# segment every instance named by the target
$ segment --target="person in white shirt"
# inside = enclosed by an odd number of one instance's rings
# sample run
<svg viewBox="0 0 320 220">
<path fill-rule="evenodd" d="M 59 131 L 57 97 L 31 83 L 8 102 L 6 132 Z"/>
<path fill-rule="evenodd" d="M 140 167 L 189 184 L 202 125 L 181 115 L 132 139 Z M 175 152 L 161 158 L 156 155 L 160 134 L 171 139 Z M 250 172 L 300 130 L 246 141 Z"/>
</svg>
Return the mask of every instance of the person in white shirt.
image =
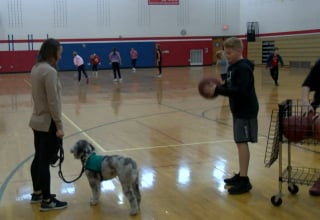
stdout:
<svg viewBox="0 0 320 220">
<path fill-rule="evenodd" d="M 89 79 L 85 69 L 85 67 L 83 59 L 75 50 L 73 53 L 73 58 L 74 56 L 73 60 L 74 64 L 77 68 L 78 72 L 78 80 L 80 84 L 81 78 L 81 72 L 83 72 L 83 73 L 86 78 L 86 82 L 87 84 L 89 83 Z"/>
</svg>

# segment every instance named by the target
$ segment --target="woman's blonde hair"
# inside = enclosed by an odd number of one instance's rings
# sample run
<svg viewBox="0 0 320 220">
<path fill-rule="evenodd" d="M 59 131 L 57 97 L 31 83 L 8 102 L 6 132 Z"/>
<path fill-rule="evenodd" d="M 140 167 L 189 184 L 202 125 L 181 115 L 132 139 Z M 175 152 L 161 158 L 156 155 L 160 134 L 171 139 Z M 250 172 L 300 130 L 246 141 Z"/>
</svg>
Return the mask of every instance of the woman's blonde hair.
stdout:
<svg viewBox="0 0 320 220">
<path fill-rule="evenodd" d="M 218 59 L 222 59 L 224 55 L 224 51 L 223 50 L 219 50 L 216 52 L 216 56 Z"/>
</svg>

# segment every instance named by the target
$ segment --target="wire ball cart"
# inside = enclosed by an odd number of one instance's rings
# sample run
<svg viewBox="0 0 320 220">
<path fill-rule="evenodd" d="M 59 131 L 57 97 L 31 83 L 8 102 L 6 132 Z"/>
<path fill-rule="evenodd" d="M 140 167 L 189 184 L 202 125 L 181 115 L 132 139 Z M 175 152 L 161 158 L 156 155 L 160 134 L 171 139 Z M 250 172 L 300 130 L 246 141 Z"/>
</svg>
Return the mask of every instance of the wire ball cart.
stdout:
<svg viewBox="0 0 320 220">
<path fill-rule="evenodd" d="M 298 193 L 299 189 L 298 184 L 305 185 L 312 185 L 320 176 L 320 169 L 304 167 L 297 167 L 293 166 L 291 161 L 292 157 L 292 146 L 303 146 L 308 149 L 313 149 L 312 151 L 318 153 L 317 148 L 320 144 L 320 121 L 319 112 L 311 112 L 307 114 L 303 114 L 305 107 L 300 104 L 298 100 L 286 100 L 278 104 L 278 109 L 272 110 L 269 128 L 267 143 L 264 162 L 266 167 L 270 167 L 279 158 L 279 192 L 271 197 L 271 203 L 275 206 L 280 206 L 282 203 L 282 183 L 288 183 L 288 191 L 293 195 Z M 287 163 L 284 163 L 283 158 L 283 144 L 287 145 Z"/>
</svg>

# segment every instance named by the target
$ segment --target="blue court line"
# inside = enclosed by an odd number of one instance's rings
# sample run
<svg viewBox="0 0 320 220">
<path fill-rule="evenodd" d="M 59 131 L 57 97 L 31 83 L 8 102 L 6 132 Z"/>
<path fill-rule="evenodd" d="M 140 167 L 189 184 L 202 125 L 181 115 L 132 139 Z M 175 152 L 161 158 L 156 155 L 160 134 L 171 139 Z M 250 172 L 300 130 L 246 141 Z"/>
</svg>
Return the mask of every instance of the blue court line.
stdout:
<svg viewBox="0 0 320 220">
<path fill-rule="evenodd" d="M 33 154 L 31 155 L 17 165 L 15 169 L 13 170 L 12 171 L 9 175 L 10 176 L 7 176 L 3 184 L 1 185 L 0 190 L 0 203 L 2 200 L 2 198 L 5 190 L 9 182 L 15 173 L 29 160 L 35 155 Z"/>
<path fill-rule="evenodd" d="M 66 138 L 91 130 L 99 128 L 105 126 L 122 122 L 130 120 L 133 120 L 141 118 L 153 116 L 157 115 L 166 114 L 174 112 L 175 111 L 167 111 L 169 112 L 165 112 L 154 114 L 145 115 L 116 121 L 106 123 L 86 129 L 82 130 L 83 131 L 76 132 L 67 136 Z M 4 183 L 1 185 L 0 190 L 0 203 L 1 203 L 4 192 L 11 179 L 16 172 L 29 160 L 35 155 L 33 154 L 31 155 L 21 162 L 15 167 L 5 179 Z M 206 117 L 204 117 L 204 114 L 200 115 L 193 113 L 187 112 L 189 111 L 184 110 L 174 107 L 167 105 L 162 104 L 162 105 L 175 110 L 189 114 L 197 117 L 201 117 L 207 119 L 207 120 L 216 121 Z"/>
<path fill-rule="evenodd" d="M 35 155 L 33 154 L 31 155 L 17 165 L 10 173 L 5 179 L 4 183 L 1 185 L 0 190 L 0 203 L 1 203 L 4 192 L 11 179 L 18 170 L 29 160 Z M 133 120 L 145 117 L 151 117 L 149 116 L 160 115 L 158 114 L 151 114 L 147 115 L 131 118 L 106 123 L 96 126 L 80 131 L 69 135 L 64 138 L 65 139 L 70 137 L 81 133 L 84 132 L 95 129 L 105 126 L 122 122 L 130 120 Z M 159 113 L 162 114 L 167 114 L 172 112 L 165 112 L 163 113 Z"/>
</svg>

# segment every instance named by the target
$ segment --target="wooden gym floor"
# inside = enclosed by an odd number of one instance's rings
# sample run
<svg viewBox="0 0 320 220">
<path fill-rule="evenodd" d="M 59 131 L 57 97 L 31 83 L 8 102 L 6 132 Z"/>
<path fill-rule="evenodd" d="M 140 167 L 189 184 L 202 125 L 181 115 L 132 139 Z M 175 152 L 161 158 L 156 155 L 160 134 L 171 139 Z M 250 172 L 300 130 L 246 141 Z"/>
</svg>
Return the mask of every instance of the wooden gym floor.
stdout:
<svg viewBox="0 0 320 220">
<path fill-rule="evenodd" d="M 52 184 L 52 192 L 57 194 L 58 198 L 69 202 L 68 209 L 43 213 L 39 212 L 39 205 L 33 205 L 29 203 L 32 186 L 30 174 L 30 166 L 33 156 L 33 135 L 28 123 L 32 108 L 30 74 L 0 74 L 0 174 L 0 220 L 33 219 L 104 219 L 183 220 L 237 219 L 318 219 L 320 215 L 320 198 L 310 196 L 308 192 L 309 186 L 299 185 L 299 191 L 295 196 L 288 192 L 286 184 L 279 184 L 278 179 L 279 174 L 278 159 L 269 169 L 264 166 L 265 153 L 272 109 L 277 109 L 277 103 L 288 98 L 299 99 L 302 81 L 309 70 L 280 68 L 279 88 L 274 85 L 266 69 L 262 67 L 255 67 L 255 83 L 260 105 L 259 120 L 259 143 L 250 145 L 251 155 L 249 174 L 253 187 L 252 192 L 241 195 L 228 195 L 222 179 L 238 171 L 238 162 L 237 151 L 232 137 L 232 123 L 227 98 L 219 97 L 214 100 L 206 100 L 199 96 L 196 84 L 205 76 L 216 76 L 215 66 L 196 67 L 164 68 L 162 79 L 156 78 L 156 69 L 138 69 L 135 74 L 128 69 L 122 69 L 123 84 L 113 84 L 111 70 L 101 70 L 97 79 L 93 78 L 89 70 L 90 82 L 87 86 L 83 80 L 80 85 L 75 79 L 75 72 L 61 72 L 61 79 L 63 86 L 63 116 L 65 135 L 64 141 L 65 159 L 62 169 L 66 179 L 73 179 L 79 174 L 81 167 L 80 161 L 74 159 L 68 150 L 78 139 L 86 139 L 94 145 L 100 154 L 119 154 L 132 157 L 138 162 L 140 169 L 140 185 L 142 194 L 141 213 L 135 217 L 128 217 L 129 207 L 117 179 L 103 182 L 101 200 L 99 205 L 92 207 L 88 204 L 91 192 L 85 175 L 73 184 L 66 184 L 57 176 L 58 168 L 51 168 Z M 294 147 L 292 154 L 292 163 L 301 166 L 316 168 L 320 166 L 318 153 L 303 147 Z M 283 188 L 282 205 L 278 207 L 273 206 L 270 201 L 271 197 L 279 192 L 279 185 Z"/>
</svg>

